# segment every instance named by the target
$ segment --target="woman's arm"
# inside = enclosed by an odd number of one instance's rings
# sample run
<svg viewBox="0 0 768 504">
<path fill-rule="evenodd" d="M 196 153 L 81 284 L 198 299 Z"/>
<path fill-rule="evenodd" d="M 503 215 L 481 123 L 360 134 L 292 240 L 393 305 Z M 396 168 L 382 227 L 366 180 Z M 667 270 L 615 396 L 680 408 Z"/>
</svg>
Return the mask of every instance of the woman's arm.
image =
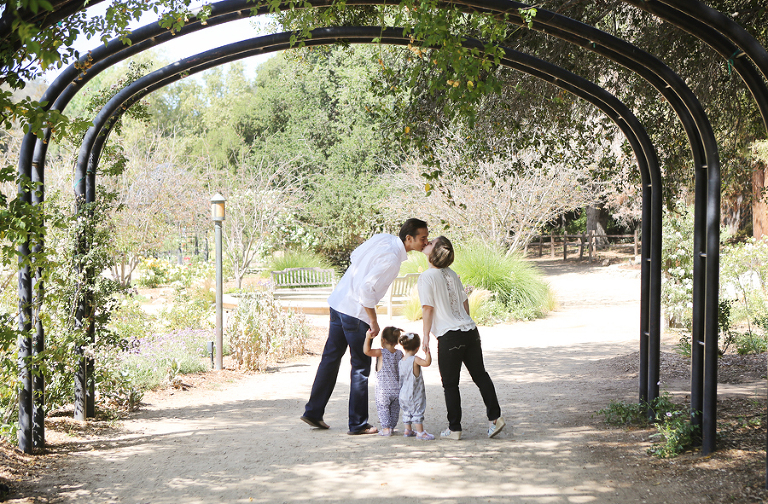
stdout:
<svg viewBox="0 0 768 504">
<path fill-rule="evenodd" d="M 364 354 L 370 357 L 381 357 L 381 349 L 371 349 L 371 343 L 374 337 L 370 329 L 366 334 L 366 338 L 364 344 Z"/>
<path fill-rule="evenodd" d="M 423 305 L 422 308 L 423 316 L 423 343 L 422 348 L 428 355 L 429 349 L 430 334 L 432 326 L 434 314 L 434 307 L 429 305 Z"/>
<path fill-rule="evenodd" d="M 463 305 L 468 316 L 469 315 L 471 318 L 468 299 L 465 299 Z"/>
</svg>

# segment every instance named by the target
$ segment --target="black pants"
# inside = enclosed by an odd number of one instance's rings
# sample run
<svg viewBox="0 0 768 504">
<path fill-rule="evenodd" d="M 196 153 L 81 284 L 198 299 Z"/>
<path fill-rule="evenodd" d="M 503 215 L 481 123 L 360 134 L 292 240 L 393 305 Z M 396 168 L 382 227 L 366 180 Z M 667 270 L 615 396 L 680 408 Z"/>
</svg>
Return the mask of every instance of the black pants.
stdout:
<svg viewBox="0 0 768 504">
<path fill-rule="evenodd" d="M 488 419 L 492 421 L 501 416 L 501 412 L 494 385 L 484 366 L 480 337 L 477 328 L 470 331 L 449 331 L 438 338 L 438 364 L 444 392 L 450 431 L 461 431 L 461 421 L 462 415 L 459 382 L 462 363 L 465 365 L 472 379 L 479 389 L 485 405 Z"/>
</svg>

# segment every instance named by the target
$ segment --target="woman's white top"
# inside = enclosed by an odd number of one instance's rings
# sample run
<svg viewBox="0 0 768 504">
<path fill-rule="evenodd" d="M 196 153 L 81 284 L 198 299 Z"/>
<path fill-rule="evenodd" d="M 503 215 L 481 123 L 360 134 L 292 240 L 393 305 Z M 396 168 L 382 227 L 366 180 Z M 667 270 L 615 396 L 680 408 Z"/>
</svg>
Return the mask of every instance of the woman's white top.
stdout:
<svg viewBox="0 0 768 504">
<path fill-rule="evenodd" d="M 465 309 L 463 305 L 467 297 L 462 284 L 457 274 L 451 268 L 435 268 L 431 267 L 419 276 L 417 285 L 421 304 L 434 307 L 434 313 L 431 331 L 437 338 L 452 330 L 467 331 L 474 329 L 476 325 Z"/>
</svg>

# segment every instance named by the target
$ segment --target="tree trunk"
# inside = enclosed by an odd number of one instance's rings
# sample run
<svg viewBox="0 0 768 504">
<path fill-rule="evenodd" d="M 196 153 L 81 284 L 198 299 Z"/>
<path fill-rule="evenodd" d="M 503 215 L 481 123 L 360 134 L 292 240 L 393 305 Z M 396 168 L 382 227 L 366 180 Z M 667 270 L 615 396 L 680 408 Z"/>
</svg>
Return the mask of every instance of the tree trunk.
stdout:
<svg viewBox="0 0 768 504">
<path fill-rule="evenodd" d="M 586 207 L 587 219 L 587 235 L 593 230 L 596 238 L 596 249 L 604 249 L 608 244 L 606 229 L 609 216 L 608 211 L 603 208 L 589 206 Z"/>
<path fill-rule="evenodd" d="M 765 165 L 758 165 L 754 170 L 752 176 L 753 201 L 752 206 L 753 234 L 754 238 L 760 238 L 768 235 L 768 194 L 766 194 L 766 177 L 768 170 Z"/>
</svg>

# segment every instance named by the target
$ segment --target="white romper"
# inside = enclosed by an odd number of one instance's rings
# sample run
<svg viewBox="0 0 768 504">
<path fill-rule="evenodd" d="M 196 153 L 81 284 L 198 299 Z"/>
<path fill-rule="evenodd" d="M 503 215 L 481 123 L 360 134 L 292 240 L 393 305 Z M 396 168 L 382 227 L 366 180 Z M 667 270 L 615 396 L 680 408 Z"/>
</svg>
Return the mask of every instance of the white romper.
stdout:
<svg viewBox="0 0 768 504">
<path fill-rule="evenodd" d="M 402 420 L 404 424 L 414 423 L 419 424 L 423 423 L 426 406 L 426 400 L 425 387 L 423 379 L 423 369 L 419 374 L 419 376 L 415 376 L 413 371 L 415 355 L 403 357 L 399 364 L 400 389 L 399 402 L 403 413 Z"/>
</svg>

